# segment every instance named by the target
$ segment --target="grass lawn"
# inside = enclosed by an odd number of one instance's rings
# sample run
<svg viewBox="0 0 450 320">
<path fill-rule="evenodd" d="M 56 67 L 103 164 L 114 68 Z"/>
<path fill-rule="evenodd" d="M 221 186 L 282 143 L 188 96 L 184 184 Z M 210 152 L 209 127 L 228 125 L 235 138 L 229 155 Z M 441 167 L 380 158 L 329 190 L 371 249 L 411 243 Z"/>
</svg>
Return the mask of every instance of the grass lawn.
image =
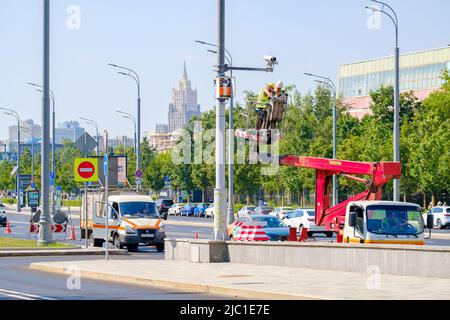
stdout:
<svg viewBox="0 0 450 320">
<path fill-rule="evenodd" d="M 17 239 L 11 238 L 4 238 L 0 237 L 0 250 L 3 249 L 24 248 L 56 248 L 54 249 L 63 248 L 70 248 L 75 246 L 71 245 L 70 245 L 58 243 L 54 243 L 47 246 L 38 247 L 37 242 L 38 241 L 32 240 Z"/>
</svg>

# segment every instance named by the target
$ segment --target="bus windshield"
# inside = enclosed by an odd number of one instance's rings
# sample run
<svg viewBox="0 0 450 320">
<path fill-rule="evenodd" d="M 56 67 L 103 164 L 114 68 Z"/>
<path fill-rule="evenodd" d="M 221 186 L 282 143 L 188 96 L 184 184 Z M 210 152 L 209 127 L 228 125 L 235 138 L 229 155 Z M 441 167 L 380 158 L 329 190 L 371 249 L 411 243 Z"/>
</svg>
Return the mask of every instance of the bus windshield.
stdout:
<svg viewBox="0 0 450 320">
<path fill-rule="evenodd" d="M 157 211 L 155 203 L 151 202 L 124 202 L 119 204 L 121 216 L 128 217 L 137 217 L 135 218 L 143 217 L 160 218 L 158 211 Z"/>
<path fill-rule="evenodd" d="M 375 234 L 398 236 L 416 236 L 423 233 L 425 228 L 423 219 L 419 208 L 411 206 L 395 206 L 381 205 L 377 206 L 376 205 L 367 207 L 367 221 L 368 231 Z"/>
</svg>

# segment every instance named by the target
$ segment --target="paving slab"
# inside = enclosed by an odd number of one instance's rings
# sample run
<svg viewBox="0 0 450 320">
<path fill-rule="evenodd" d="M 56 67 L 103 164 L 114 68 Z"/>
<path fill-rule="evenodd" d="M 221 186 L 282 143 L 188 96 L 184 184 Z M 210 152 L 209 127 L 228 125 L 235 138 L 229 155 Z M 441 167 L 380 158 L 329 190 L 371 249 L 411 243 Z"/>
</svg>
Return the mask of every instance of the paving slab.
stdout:
<svg viewBox="0 0 450 320">
<path fill-rule="evenodd" d="M 447 300 L 450 295 L 450 279 L 443 279 L 395 276 L 375 274 L 377 270 L 368 270 L 367 274 L 306 269 L 224 263 L 220 264 L 203 264 L 173 261 L 141 260 L 113 260 L 107 261 L 102 260 L 85 262 L 81 261 L 37 263 L 30 264 L 30 268 L 47 272 L 66 273 L 75 266 L 80 269 L 81 277 L 141 285 L 164 287 L 184 291 L 193 291 L 231 296 L 237 298 L 278 300 L 282 299 L 305 300 L 404 300 Z"/>
</svg>

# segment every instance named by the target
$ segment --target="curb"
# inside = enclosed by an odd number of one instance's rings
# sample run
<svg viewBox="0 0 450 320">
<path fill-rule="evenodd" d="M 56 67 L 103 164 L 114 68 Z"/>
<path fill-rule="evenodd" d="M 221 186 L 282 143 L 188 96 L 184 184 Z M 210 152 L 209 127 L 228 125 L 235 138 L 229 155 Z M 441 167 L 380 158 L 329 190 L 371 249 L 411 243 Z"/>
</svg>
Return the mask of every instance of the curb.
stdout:
<svg viewBox="0 0 450 320">
<path fill-rule="evenodd" d="M 259 300 L 323 300 L 323 297 L 307 296 L 293 295 L 241 289 L 218 286 L 176 281 L 148 279 L 97 272 L 81 270 L 80 275 L 88 279 L 95 280 L 99 280 L 123 284 L 164 288 L 167 289 L 174 289 L 187 292 L 193 292 L 215 295 L 228 296 L 240 299 Z M 67 274 L 68 272 L 65 267 L 61 267 L 51 266 L 39 263 L 33 263 L 28 267 L 33 270 L 62 274 Z"/>
<path fill-rule="evenodd" d="M 80 249 L 76 250 L 60 250 L 56 249 L 50 250 L 40 249 L 42 250 L 31 250 L 25 251 L 16 250 L 6 251 L 8 250 L 0 251 L 0 257 L 24 257 L 57 256 L 96 256 L 105 255 L 104 251 L 96 250 L 85 250 L 81 251 Z M 109 250 L 109 255 L 128 255 L 128 252 L 125 250 Z"/>
</svg>

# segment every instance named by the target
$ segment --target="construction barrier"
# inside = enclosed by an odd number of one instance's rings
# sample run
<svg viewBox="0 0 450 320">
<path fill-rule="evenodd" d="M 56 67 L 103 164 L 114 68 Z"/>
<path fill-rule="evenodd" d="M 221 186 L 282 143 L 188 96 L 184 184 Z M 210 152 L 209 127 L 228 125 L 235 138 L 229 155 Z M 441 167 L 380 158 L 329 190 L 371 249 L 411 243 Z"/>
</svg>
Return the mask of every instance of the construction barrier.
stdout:
<svg viewBox="0 0 450 320">
<path fill-rule="evenodd" d="M 51 225 L 51 231 L 54 233 L 66 233 L 67 229 L 67 224 L 63 224 L 65 225 Z M 40 226 L 39 224 L 31 223 L 30 226 L 30 233 L 38 233 L 40 228 Z"/>
<path fill-rule="evenodd" d="M 292 242 L 296 242 L 297 240 L 297 228 L 292 228 L 291 226 L 290 231 L 290 232 L 289 236 L 288 241 Z"/>
<path fill-rule="evenodd" d="M 307 242 L 308 238 L 308 228 L 303 228 L 305 227 L 301 228 L 300 236 L 298 241 L 301 242 Z"/>
<path fill-rule="evenodd" d="M 11 234 L 12 232 L 9 220 L 7 220 L 5 233 L 7 234 Z"/>
<path fill-rule="evenodd" d="M 239 229 L 237 235 L 234 239 L 237 241 L 270 241 L 270 239 L 267 235 L 266 233 L 260 225 L 253 225 L 243 224 Z"/>
</svg>

